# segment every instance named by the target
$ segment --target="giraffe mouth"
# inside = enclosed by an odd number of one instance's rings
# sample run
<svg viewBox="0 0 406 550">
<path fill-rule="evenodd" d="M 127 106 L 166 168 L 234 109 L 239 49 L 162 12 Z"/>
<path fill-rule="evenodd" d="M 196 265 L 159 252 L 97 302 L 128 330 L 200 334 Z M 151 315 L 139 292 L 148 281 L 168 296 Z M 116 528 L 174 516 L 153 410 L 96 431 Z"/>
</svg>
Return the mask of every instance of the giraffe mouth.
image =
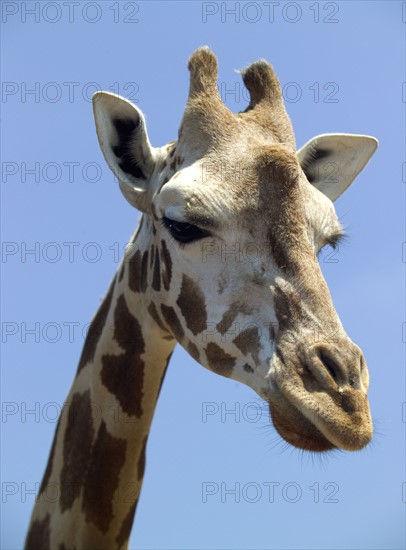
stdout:
<svg viewBox="0 0 406 550">
<path fill-rule="evenodd" d="M 352 388 L 328 389 L 318 386 L 306 370 L 295 362 L 285 361 L 280 365 L 277 359 L 273 363 L 271 371 L 271 396 L 269 400 L 269 410 L 275 428 L 281 437 L 290 444 L 301 449 L 318 452 L 328 451 L 337 448 L 350 451 L 360 450 L 368 444 L 372 437 L 373 429 L 367 397 L 364 391 Z"/>
<path fill-rule="evenodd" d="M 335 449 L 336 447 L 318 428 L 287 399 L 275 384 L 273 384 L 272 397 L 269 401 L 269 410 L 273 425 L 280 436 L 288 443 L 293 446 L 304 450 L 316 452 L 324 452 Z"/>
</svg>

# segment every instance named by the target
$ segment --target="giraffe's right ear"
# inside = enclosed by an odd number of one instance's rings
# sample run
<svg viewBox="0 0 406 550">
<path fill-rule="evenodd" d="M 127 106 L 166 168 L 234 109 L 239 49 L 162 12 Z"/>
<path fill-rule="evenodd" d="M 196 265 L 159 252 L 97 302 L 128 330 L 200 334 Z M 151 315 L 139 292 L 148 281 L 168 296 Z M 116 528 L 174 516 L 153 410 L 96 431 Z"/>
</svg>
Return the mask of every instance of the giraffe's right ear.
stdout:
<svg viewBox="0 0 406 550">
<path fill-rule="evenodd" d="M 155 167 L 155 150 L 150 144 L 147 133 L 144 116 L 131 102 L 117 95 L 106 92 L 96 92 L 93 96 L 93 108 L 98 139 L 104 156 L 108 165 L 118 179 L 122 191 L 128 202 L 143 212 L 149 212 L 154 190 L 151 187 L 150 180 Z"/>
</svg>

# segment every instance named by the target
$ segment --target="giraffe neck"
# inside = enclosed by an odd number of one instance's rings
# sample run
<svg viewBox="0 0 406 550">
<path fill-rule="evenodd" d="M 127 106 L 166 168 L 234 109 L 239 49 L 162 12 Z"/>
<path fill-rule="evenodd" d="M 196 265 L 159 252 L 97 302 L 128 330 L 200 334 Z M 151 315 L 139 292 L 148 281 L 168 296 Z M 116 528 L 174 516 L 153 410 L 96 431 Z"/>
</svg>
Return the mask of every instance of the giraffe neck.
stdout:
<svg viewBox="0 0 406 550">
<path fill-rule="evenodd" d="M 140 231 L 117 273 L 90 327 L 80 360 L 77 373 L 59 421 L 49 459 L 34 510 L 26 543 L 27 550 L 43 548 L 68 549 L 93 549 L 126 548 L 144 476 L 146 444 L 161 385 L 175 341 L 153 318 L 149 297 L 150 280 L 153 276 L 148 251 L 149 240 L 144 232 Z"/>
</svg>

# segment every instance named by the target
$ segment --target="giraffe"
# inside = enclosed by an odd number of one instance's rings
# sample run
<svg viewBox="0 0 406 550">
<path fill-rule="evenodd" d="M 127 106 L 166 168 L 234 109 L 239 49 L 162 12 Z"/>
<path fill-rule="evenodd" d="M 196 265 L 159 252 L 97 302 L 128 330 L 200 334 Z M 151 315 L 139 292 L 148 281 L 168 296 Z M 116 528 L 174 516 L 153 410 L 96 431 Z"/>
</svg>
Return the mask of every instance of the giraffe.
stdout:
<svg viewBox="0 0 406 550">
<path fill-rule="evenodd" d="M 280 85 L 271 65 L 261 59 L 240 72 L 251 99 L 246 111 L 234 115 L 223 103 L 217 90 L 217 59 L 207 46 L 197 49 L 189 60 L 190 90 L 177 141 L 155 149 L 150 145 L 143 113 L 128 100 L 106 92 L 97 92 L 92 100 L 100 147 L 128 202 L 144 214 L 105 297 L 90 326 L 74 380 L 58 424 L 26 540 L 26 549 L 92 550 L 127 548 L 145 469 L 147 440 L 166 369 L 176 343 L 180 343 L 195 360 L 215 373 L 245 383 L 269 404 L 270 417 L 278 433 L 292 446 L 319 453 L 336 448 L 352 451 L 365 447 L 371 439 L 373 431 L 367 395 L 369 373 L 362 352 L 348 337 L 336 312 L 317 259 L 318 251 L 328 244 L 335 246 L 344 232 L 332 205 L 369 161 L 378 144 L 370 135 L 328 134 L 315 137 L 297 151 L 293 130 L 284 106 Z"/>
</svg>

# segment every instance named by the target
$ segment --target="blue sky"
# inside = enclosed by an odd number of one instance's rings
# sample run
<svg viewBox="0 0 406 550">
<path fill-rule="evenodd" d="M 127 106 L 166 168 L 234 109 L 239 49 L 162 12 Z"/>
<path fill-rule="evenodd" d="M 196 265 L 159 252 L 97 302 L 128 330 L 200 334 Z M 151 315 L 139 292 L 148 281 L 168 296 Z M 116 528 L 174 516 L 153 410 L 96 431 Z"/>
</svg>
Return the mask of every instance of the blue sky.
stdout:
<svg viewBox="0 0 406 550">
<path fill-rule="evenodd" d="M 402 245 L 404 239 L 404 117 L 405 21 L 401 2 L 281 2 L 277 3 L 211 2 L 103 2 L 81 4 L 48 2 L 2 2 L 2 276 L 2 511 L 1 548 L 21 549 L 33 503 L 32 491 L 41 480 L 55 426 L 55 419 L 69 389 L 83 343 L 82 331 L 91 319 L 117 267 L 123 249 L 140 217 L 124 200 L 99 151 L 89 98 L 96 89 L 111 90 L 133 99 L 146 115 L 150 140 L 155 147 L 175 139 L 188 91 L 187 58 L 196 47 L 207 43 L 219 57 L 219 87 L 228 106 L 236 112 L 245 108 L 246 100 L 238 74 L 234 71 L 261 57 L 273 63 L 282 84 L 298 145 L 323 132 L 370 133 L 381 141 L 377 153 L 353 185 L 335 205 L 350 238 L 332 259 L 320 258 L 338 313 L 349 335 L 363 349 L 371 373 L 370 401 L 376 432 L 372 445 L 359 453 L 339 453 L 324 460 L 313 459 L 281 445 L 265 414 L 255 415 L 261 402 L 249 388 L 210 373 L 177 348 L 167 375 L 155 417 L 147 451 L 147 471 L 130 546 L 139 549 L 311 549 L 397 549 L 405 546 L 405 386 L 402 324 L 405 320 Z"/>
</svg>

